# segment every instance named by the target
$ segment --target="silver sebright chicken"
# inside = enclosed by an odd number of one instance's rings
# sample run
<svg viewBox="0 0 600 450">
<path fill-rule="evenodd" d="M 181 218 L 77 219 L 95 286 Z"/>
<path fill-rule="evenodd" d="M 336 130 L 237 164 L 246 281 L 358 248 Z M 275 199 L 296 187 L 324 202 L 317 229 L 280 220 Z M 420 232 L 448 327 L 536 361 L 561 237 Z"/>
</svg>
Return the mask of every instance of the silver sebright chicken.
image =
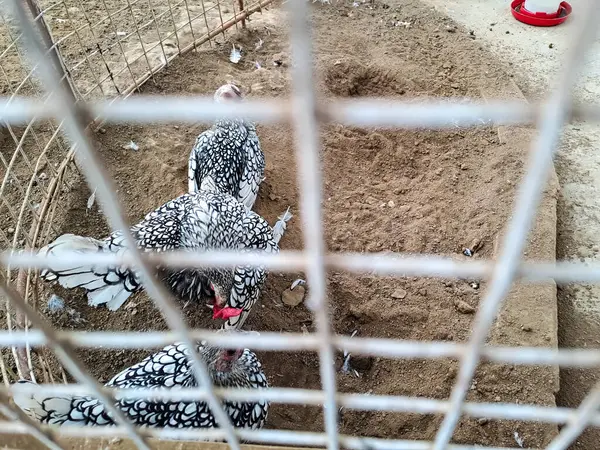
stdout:
<svg viewBox="0 0 600 450">
<path fill-rule="evenodd" d="M 244 119 L 217 120 L 213 127 L 198 136 L 189 158 L 188 167 L 188 189 L 190 194 L 198 191 L 205 177 L 209 176 L 213 178 L 219 191 L 229 194 L 248 207 L 252 209 L 258 194 L 259 187 L 264 178 L 265 160 L 256 131 L 254 124 Z M 242 101 L 242 95 L 238 87 L 232 84 L 227 84 L 220 87 L 214 94 L 215 102 L 220 103 Z"/>
<path fill-rule="evenodd" d="M 270 253 L 279 251 L 278 244 L 286 228 L 286 223 L 292 216 L 287 210 L 273 228 L 261 217 L 227 194 L 218 192 L 212 179 L 208 176 L 198 194 L 184 194 L 170 201 L 149 214 L 130 230 L 141 250 L 162 252 L 176 250 L 195 252 L 211 249 L 226 249 L 242 251 L 265 251 Z M 238 266 L 233 269 L 213 268 L 159 268 L 158 276 L 176 297 L 185 302 L 196 303 L 207 303 L 213 311 L 213 319 L 225 319 L 224 329 L 240 328 L 258 298 L 267 274 L 263 267 Z M 67 255 L 56 266 L 40 271 L 41 278 L 49 282 L 57 282 L 66 289 L 83 288 L 87 290 L 88 303 L 93 306 L 104 304 L 112 311 L 118 310 L 132 294 L 142 289 L 139 273 L 126 267 L 104 267 L 93 265 L 70 264 Z M 116 231 L 103 240 L 69 234 L 63 235 L 40 250 L 39 254 L 59 257 L 68 252 L 103 252 L 122 253 L 127 251 L 125 239 L 121 231 Z"/>
<path fill-rule="evenodd" d="M 188 360 L 189 351 L 182 343 L 175 343 L 148 357 L 142 361 L 124 370 L 109 381 L 106 386 L 121 388 L 169 388 L 173 389 L 198 387 Z M 178 401 L 143 399 L 120 399 L 115 404 L 136 426 L 179 428 L 218 428 L 214 415 L 204 401 Z M 31 417 L 45 424 L 108 426 L 115 425 L 113 418 L 100 401 L 90 396 L 45 397 L 42 393 L 14 395 L 15 403 Z M 201 343 L 198 347 L 199 356 L 205 361 L 214 386 L 220 387 L 264 389 L 269 386 L 260 362 L 255 354 L 248 349 L 240 350 L 224 350 Z M 224 400 L 222 404 L 233 425 L 239 428 L 260 429 L 266 421 L 269 405 L 268 401 L 246 402 Z M 32 383 L 29 381 L 19 381 L 19 383 Z"/>
</svg>

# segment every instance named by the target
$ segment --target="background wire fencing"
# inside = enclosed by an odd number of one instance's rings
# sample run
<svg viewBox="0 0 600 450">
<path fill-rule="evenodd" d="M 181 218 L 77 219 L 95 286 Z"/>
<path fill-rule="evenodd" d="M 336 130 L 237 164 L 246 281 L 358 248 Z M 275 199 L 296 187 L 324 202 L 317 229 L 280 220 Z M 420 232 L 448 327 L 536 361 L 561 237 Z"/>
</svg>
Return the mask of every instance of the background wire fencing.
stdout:
<svg viewBox="0 0 600 450">
<path fill-rule="evenodd" d="M 464 402 L 478 362 L 483 360 L 508 363 L 589 367 L 600 364 L 600 351 L 486 347 L 484 343 L 495 316 L 512 283 L 519 277 L 529 281 L 596 282 L 600 279 L 600 267 L 561 263 L 522 264 L 521 257 L 542 194 L 562 124 L 574 117 L 599 119 L 597 107 L 572 107 L 571 91 L 586 48 L 593 38 L 599 13 L 593 1 L 581 8 L 582 22 L 556 91 L 540 106 L 438 102 L 407 104 L 368 100 L 320 105 L 315 97 L 308 6 L 303 0 L 289 2 L 294 86 L 291 102 L 249 102 L 233 111 L 206 98 L 161 98 L 135 97 L 121 101 L 177 56 L 201 44 L 214 45 L 211 40 L 230 27 L 236 26 L 269 2 L 247 4 L 220 2 L 132 0 L 111 9 L 105 0 L 95 3 L 93 12 L 80 0 L 41 4 L 3 0 L 1 37 L 8 43 L 0 58 L 3 77 L 2 119 L 6 125 L 1 138 L 14 141 L 15 151 L 9 158 L 1 154 L 5 174 L 0 189 L 1 207 L 9 214 L 11 222 L 0 230 L 0 239 L 8 249 L 26 249 L 23 253 L 4 252 L 1 259 L 8 269 L 0 289 L 7 300 L 7 331 L 0 333 L 0 344 L 10 348 L 18 373 L 11 373 L 3 352 L 0 365 L 5 384 L 0 412 L 20 423 L 0 422 L 0 432 L 30 432 L 51 448 L 59 448 L 54 433 L 34 423 L 8 402 L 11 390 L 28 390 L 30 386 L 9 386 L 16 378 L 41 376 L 46 393 L 92 393 L 108 405 L 120 426 L 115 429 L 62 427 L 59 432 L 64 435 L 119 435 L 131 437 L 139 448 L 148 448 L 148 436 L 183 439 L 203 437 L 226 439 L 235 450 L 243 439 L 276 444 L 327 446 L 331 448 L 392 448 L 415 449 L 472 448 L 449 444 L 461 414 L 477 417 L 547 422 L 566 425 L 548 449 L 565 449 L 587 425 L 600 425 L 600 386 L 595 387 L 578 410 L 495 403 Z M 73 259 L 108 264 L 128 264 L 141 268 L 146 290 L 159 308 L 172 331 L 143 333 L 79 332 L 56 331 L 35 312 L 37 297 L 31 275 L 46 263 L 29 250 L 42 246 L 56 231 L 51 224 L 61 205 L 61 191 L 70 187 L 63 181 L 75 158 L 91 186 L 96 186 L 98 199 L 113 229 L 127 229 L 112 183 L 100 165 L 84 129 L 92 120 L 115 122 L 191 122 L 241 114 L 262 122 L 292 121 L 296 136 L 305 250 L 270 256 L 219 252 L 197 255 L 142 255 L 135 251 L 126 257 L 114 255 L 73 255 Z M 497 262 L 460 263 L 431 255 L 326 254 L 323 241 L 318 129 L 321 121 L 334 121 L 347 125 L 439 128 L 474 125 L 490 121 L 500 125 L 536 121 L 539 133 L 532 150 L 526 174 L 519 189 L 515 210 Z M 329 322 L 325 291 L 325 269 L 330 267 L 386 275 L 490 278 L 489 288 L 479 307 L 470 340 L 465 344 L 354 338 L 333 335 Z M 74 347 L 149 348 L 179 340 L 189 345 L 198 337 L 225 346 L 243 345 L 258 350 L 319 350 L 323 391 L 275 388 L 262 392 L 231 390 L 215 392 L 210 385 L 206 368 L 195 354 L 195 374 L 201 388 L 174 392 L 131 390 L 117 392 L 104 388 L 87 372 L 74 352 Z M 315 313 L 316 334 L 267 333 L 260 336 L 225 336 L 205 330 L 188 330 L 177 306 L 150 274 L 149 265 L 159 260 L 164 264 L 198 266 L 215 264 L 229 266 L 246 262 L 283 270 L 300 269 L 306 271 L 311 290 L 308 305 Z M 115 395 L 129 397 L 202 398 L 209 402 L 218 419 L 224 417 L 217 396 L 248 400 L 261 397 L 284 403 L 325 405 L 325 433 L 304 433 L 279 430 L 237 431 L 230 426 L 208 431 L 135 429 L 111 404 Z M 460 368 L 450 400 L 337 393 L 332 360 L 338 347 L 356 353 L 402 358 L 459 358 Z M 354 409 L 446 414 L 434 442 L 375 439 L 338 435 L 338 407 Z M 32 357 L 30 346 L 51 346 L 64 366 L 81 385 L 48 384 L 66 380 L 65 373 L 56 374 L 44 363 L 44 352 Z M 61 52 L 61 44 L 72 38 L 80 44 L 80 51 Z"/>
<path fill-rule="evenodd" d="M 38 38 L 47 48 L 47 56 L 59 70 L 61 78 L 73 99 L 80 100 L 125 98 L 133 92 L 176 57 L 203 45 L 215 45 L 213 39 L 232 27 L 240 27 L 244 18 L 271 1 L 243 3 L 239 0 L 228 2 L 134 0 L 125 2 L 103 0 L 93 3 L 75 0 L 52 2 L 24 2 L 29 18 L 34 21 Z M 65 140 L 62 132 L 64 123 L 32 117 L 20 123 L 5 122 L 6 132 L 1 137 L 3 145 L 8 148 L 12 139 L 15 148 L 11 155 L 0 153 L 2 180 L 0 187 L 0 213 L 7 213 L 8 221 L 0 230 L 0 241 L 5 248 L 33 248 L 49 241 L 49 236 L 56 235 L 55 216 L 65 205 L 60 196 L 71 189 L 70 171 L 77 170 L 73 163 L 74 146 Z M 0 53 L 1 89 L 9 103 L 14 104 L 20 96 L 37 97 L 48 105 L 54 101 L 44 90 L 36 73 L 38 66 L 27 61 L 31 51 L 27 48 L 18 23 L 10 13 L 9 4 L 4 2 L 0 15 L 0 41 L 4 50 Z M 31 282 L 31 271 L 12 272 L 9 265 L 5 273 L 8 281 L 14 281 L 17 289 L 35 308 L 37 299 L 36 284 Z M 4 382 L 14 381 L 33 369 L 30 351 L 18 352 L 13 349 L 17 373 L 10 373 L 4 361 L 0 359 L 0 367 Z M 42 368 L 47 380 L 65 379 L 64 373 L 53 374 L 44 357 L 35 364 Z M 18 315 L 15 319 L 8 304 L 6 318 L 8 328 L 28 326 Z"/>
</svg>

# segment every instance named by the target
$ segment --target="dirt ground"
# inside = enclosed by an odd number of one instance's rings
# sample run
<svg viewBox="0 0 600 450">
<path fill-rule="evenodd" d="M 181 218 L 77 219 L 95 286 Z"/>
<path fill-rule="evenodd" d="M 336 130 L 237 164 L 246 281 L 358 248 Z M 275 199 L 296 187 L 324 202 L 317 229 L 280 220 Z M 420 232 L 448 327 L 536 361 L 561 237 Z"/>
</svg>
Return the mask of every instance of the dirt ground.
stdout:
<svg viewBox="0 0 600 450">
<path fill-rule="evenodd" d="M 523 150 L 499 142 L 497 131 L 493 128 L 402 131 L 354 128 L 331 124 L 322 129 L 326 242 L 331 251 L 377 252 L 382 251 L 425 252 L 460 257 L 463 247 L 479 247 L 473 258 L 493 258 L 495 241 L 505 225 L 522 169 Z M 448 20 L 422 6 L 418 1 L 410 0 L 400 5 L 394 2 L 353 5 L 348 3 L 314 7 L 315 49 L 320 94 L 327 97 L 386 96 L 409 99 L 428 95 L 479 97 L 482 90 L 492 89 L 508 77 L 470 36 Z M 485 282 L 407 278 L 394 279 L 334 272 L 329 274 L 328 291 L 333 326 L 338 333 L 398 339 L 464 341 L 469 336 L 472 319 L 485 288 Z M 250 22 L 248 30 L 229 37 L 246 52 L 237 66 L 229 62 L 230 42 L 180 58 L 143 87 L 143 94 L 209 94 L 226 80 L 234 80 L 248 96 L 282 97 L 290 93 L 289 51 L 281 12 L 275 7 Z M 186 190 L 185 165 L 196 135 L 207 127 L 204 123 L 194 126 L 107 126 L 95 134 L 97 149 L 114 180 L 128 220 L 133 224 L 154 208 Z M 353 363 L 360 376 L 340 374 L 337 381 L 341 391 L 447 399 L 456 377 L 456 362 L 448 361 L 356 358 Z M 266 175 L 255 209 L 272 223 L 290 205 L 295 215 L 280 245 L 285 249 L 302 249 L 294 149 L 289 125 L 259 126 L 258 131 L 267 162 Z M 469 401 L 526 403 L 554 406 L 554 397 L 540 393 L 548 375 L 541 369 L 481 364 L 469 395 Z M 131 299 L 116 314 L 87 306 L 84 293 L 55 289 L 86 321 L 75 325 L 70 318 L 49 316 L 58 327 L 101 330 L 145 330 L 166 328 L 158 313 L 143 294 Z M 432 439 L 441 421 L 439 416 L 344 410 L 339 424 L 343 433 L 402 439 Z M 300 332 L 314 330 L 310 312 L 302 305 L 292 309 L 280 302 L 281 293 L 299 274 L 270 274 L 263 296 L 246 323 L 253 330 Z M 462 419 L 454 437 L 454 442 L 514 447 L 516 431 L 530 448 L 544 446 L 554 434 L 555 427 L 506 421 Z M 317 355 L 310 353 L 260 353 L 271 385 L 317 389 L 320 385 Z M 86 207 L 91 191 L 81 178 L 65 196 L 69 206 L 63 213 L 61 231 L 101 238 L 109 232 L 101 212 Z M 320 408 L 272 405 L 267 428 L 317 431 L 323 428 Z M 114 352 L 84 350 L 80 352 L 90 370 L 103 382 L 148 352 Z M 206 311 L 189 306 L 184 311 L 191 327 L 213 327 Z M 496 343 L 522 343 L 522 330 L 509 328 Z M 132 140 L 140 146 L 137 152 L 123 147 Z M 523 321 L 535 322 L 535 317 L 521 317 Z"/>
<path fill-rule="evenodd" d="M 496 58 L 508 64 L 516 82 L 531 102 L 544 101 L 560 78 L 565 59 L 575 44 L 573 37 L 585 19 L 583 14 L 572 15 L 567 22 L 557 27 L 543 29 L 526 25 L 515 20 L 509 12 L 508 3 L 486 0 L 477 1 L 477 8 L 472 8 L 472 2 L 464 0 L 424 0 L 443 14 L 450 16 L 475 33 L 478 39 Z M 556 170 L 560 184 L 560 195 L 558 199 L 557 241 L 556 258 L 560 260 L 575 260 L 588 263 L 597 263 L 600 258 L 600 194 L 600 153 L 598 149 L 600 141 L 600 125 L 592 121 L 570 123 L 565 126 L 555 160 Z M 597 349 L 600 345 L 600 287 L 596 285 L 569 284 L 558 287 L 559 347 Z M 560 391 L 557 396 L 557 405 L 576 409 L 600 378 L 600 369 L 575 369 L 565 368 L 561 370 Z M 595 103 L 600 91 L 600 36 L 596 36 L 586 55 L 584 66 L 573 89 L 576 103 Z M 597 448 L 600 437 L 600 427 L 589 427 L 571 446 L 571 450 L 592 450 Z"/>
</svg>

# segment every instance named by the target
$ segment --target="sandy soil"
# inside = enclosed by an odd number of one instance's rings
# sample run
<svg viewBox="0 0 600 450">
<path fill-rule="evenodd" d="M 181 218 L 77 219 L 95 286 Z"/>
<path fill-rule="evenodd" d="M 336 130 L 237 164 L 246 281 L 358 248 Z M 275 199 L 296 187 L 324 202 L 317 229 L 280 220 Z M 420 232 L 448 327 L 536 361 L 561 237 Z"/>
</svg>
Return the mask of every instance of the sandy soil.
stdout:
<svg viewBox="0 0 600 450">
<path fill-rule="evenodd" d="M 555 86 L 566 55 L 573 47 L 574 36 L 583 18 L 583 14 L 573 14 L 567 22 L 558 27 L 542 29 L 521 24 L 510 15 L 508 3 L 491 0 L 480 0 L 475 4 L 462 0 L 425 0 L 430 4 L 472 30 L 485 47 L 507 66 L 507 70 L 530 100 L 540 100 L 546 97 L 549 89 Z M 600 198 L 598 191 L 600 184 L 600 164 L 598 148 L 600 140 L 600 124 L 589 122 L 580 122 L 565 126 L 555 162 L 560 185 L 560 195 L 558 199 L 557 236 L 557 259 L 574 259 L 586 262 L 597 262 L 600 254 L 599 225 Z M 600 344 L 598 337 L 600 322 L 600 288 L 596 285 L 560 285 L 558 292 L 559 322 L 559 343 L 561 347 L 580 348 L 597 348 Z M 561 389 L 557 397 L 558 405 L 577 408 L 585 396 L 600 378 L 600 369 L 583 370 L 565 368 L 561 373 Z M 594 103 L 598 99 L 600 68 L 600 36 L 596 36 L 595 42 L 589 51 L 574 92 L 577 101 Z M 572 449 L 583 450 L 595 449 L 600 436 L 600 428 L 590 428 L 573 444 Z M 573 2 L 574 7 L 580 11 L 581 3 Z"/>
<path fill-rule="evenodd" d="M 354 128 L 331 124 L 322 129 L 326 244 L 333 251 L 384 251 L 427 252 L 461 257 L 462 248 L 480 244 L 474 258 L 493 258 L 495 241 L 505 225 L 522 167 L 523 149 L 501 143 L 493 128 L 403 131 Z M 428 95 L 480 97 L 481 90 L 492 90 L 508 78 L 467 33 L 458 32 L 453 23 L 413 1 L 394 3 L 316 6 L 313 18 L 320 94 L 331 97 L 386 96 L 412 98 Z M 486 284 L 473 288 L 469 280 L 394 279 L 331 272 L 327 281 L 334 329 L 339 333 L 402 339 L 464 341 L 469 336 L 472 319 Z M 245 50 L 241 64 L 229 63 L 230 41 L 176 60 L 142 89 L 143 94 L 209 94 L 226 80 L 235 80 L 248 96 L 286 96 L 289 92 L 289 53 L 280 10 L 273 9 L 256 18 L 247 31 L 232 35 L 230 39 Z M 207 127 L 199 126 L 108 126 L 95 134 L 97 149 L 115 182 L 129 222 L 136 222 L 152 209 L 186 190 L 185 164 L 196 135 Z M 456 378 L 456 362 L 447 361 L 356 358 L 353 363 L 360 376 L 339 374 L 338 383 L 341 391 L 415 396 L 446 399 Z M 267 162 L 266 180 L 255 207 L 271 224 L 290 204 L 295 215 L 280 245 L 287 250 L 302 248 L 293 145 L 289 125 L 258 127 Z M 555 400 L 539 387 L 549 382 L 543 369 L 481 364 L 468 397 L 472 401 L 528 403 L 551 406 Z M 83 292 L 67 292 L 54 288 L 86 322 L 74 323 L 71 317 L 48 316 L 59 327 L 102 330 L 145 330 L 165 328 L 157 312 L 144 295 L 135 296 L 117 314 L 87 306 Z M 409 439 L 432 439 L 442 417 L 344 410 L 339 427 L 345 433 Z M 314 330 L 311 314 L 303 305 L 291 309 L 280 302 L 281 293 L 299 274 L 272 274 L 260 301 L 248 321 L 248 329 L 297 332 Z M 518 431 L 528 446 L 544 446 L 553 434 L 555 427 L 490 420 L 463 420 L 455 433 L 455 442 L 514 447 L 514 431 Z M 261 353 L 272 386 L 320 388 L 317 356 L 310 353 Z M 83 180 L 72 173 L 60 220 L 61 231 L 101 237 L 109 232 L 101 212 L 85 207 L 91 192 Z M 267 427 L 303 430 L 322 430 L 322 415 L 318 408 L 273 405 Z M 112 352 L 84 350 L 80 354 L 94 374 L 103 380 L 144 356 L 148 352 Z M 517 344 L 525 340 L 520 326 L 504 328 L 494 343 Z M 213 326 L 204 310 L 190 306 L 184 311 L 191 326 Z M 536 317 L 524 315 L 511 322 L 536 323 Z M 137 153 L 123 147 L 132 139 L 141 147 Z"/>
</svg>

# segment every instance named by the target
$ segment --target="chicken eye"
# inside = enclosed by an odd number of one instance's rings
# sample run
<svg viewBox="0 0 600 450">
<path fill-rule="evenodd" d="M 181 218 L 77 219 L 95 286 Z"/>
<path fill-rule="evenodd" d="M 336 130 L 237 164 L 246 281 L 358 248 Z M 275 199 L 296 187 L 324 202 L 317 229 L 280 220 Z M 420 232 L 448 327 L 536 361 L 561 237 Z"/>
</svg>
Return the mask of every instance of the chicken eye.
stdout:
<svg viewBox="0 0 600 450">
<path fill-rule="evenodd" d="M 208 286 L 204 286 L 203 291 L 204 289 L 204 293 L 207 297 L 212 298 L 216 297 L 216 295 L 213 284 L 209 282 Z"/>
</svg>

